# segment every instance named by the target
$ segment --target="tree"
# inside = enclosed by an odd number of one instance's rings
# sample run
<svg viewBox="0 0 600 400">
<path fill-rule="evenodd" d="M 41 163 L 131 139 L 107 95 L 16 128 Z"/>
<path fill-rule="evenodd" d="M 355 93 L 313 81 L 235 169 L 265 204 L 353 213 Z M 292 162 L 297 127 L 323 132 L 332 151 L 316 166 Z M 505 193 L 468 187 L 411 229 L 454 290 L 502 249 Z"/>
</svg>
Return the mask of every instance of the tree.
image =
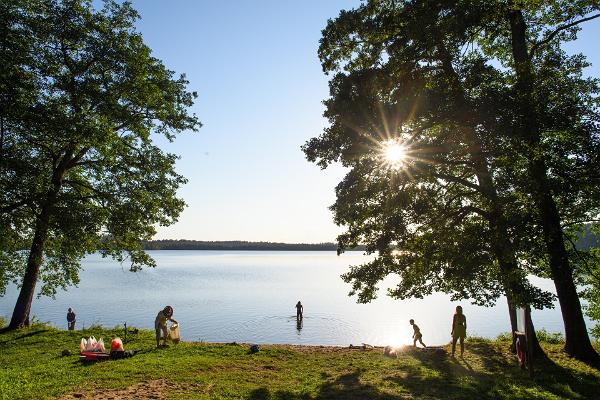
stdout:
<svg viewBox="0 0 600 400">
<path fill-rule="evenodd" d="M 138 15 L 129 3 L 105 2 L 101 10 L 95 10 L 89 0 L 43 0 L 23 2 L 2 2 L 2 29 L 11 34 L 3 36 L 2 59 L 10 62 L 3 67 L 1 88 L 16 88 L 10 102 L 3 101 L 0 113 L 2 121 L 0 220 L 3 233 L 0 248 L 2 290 L 9 279 L 21 285 L 9 329 L 28 325 L 31 304 L 37 281 L 42 280 L 41 294 L 53 296 L 58 288 L 77 283 L 82 256 L 100 249 L 103 256 L 110 256 L 122 262 L 129 259 L 132 271 L 155 263 L 142 249 L 140 241 L 151 239 L 157 225 L 167 225 L 175 221 L 185 204 L 176 195 L 176 190 L 186 180 L 174 171 L 175 155 L 165 153 L 153 144 L 152 135 L 163 135 L 172 141 L 178 132 L 199 129 L 200 123 L 188 110 L 197 94 L 188 92 L 185 76 L 177 77 L 153 56 L 133 26 Z"/>
<path fill-rule="evenodd" d="M 508 1 L 501 14 L 508 21 L 509 29 L 503 29 L 501 35 L 487 38 L 492 43 L 490 54 L 496 54 L 501 61 L 510 61 L 515 80 L 514 85 L 517 115 L 515 130 L 521 153 L 526 155 L 529 189 L 538 213 L 548 256 L 550 272 L 554 282 L 561 308 L 565 329 L 565 350 L 571 355 L 582 360 L 600 363 L 600 359 L 590 343 L 580 303 L 564 238 L 563 221 L 555 196 L 542 144 L 543 136 L 543 120 L 536 88 L 540 82 L 539 69 L 535 68 L 536 62 L 543 62 L 544 54 L 542 50 L 546 47 L 558 49 L 561 41 L 572 39 L 576 34 L 579 24 L 600 16 L 600 14 L 586 16 L 599 8 L 596 2 L 587 1 L 567 2 L 563 1 L 531 2 L 516 2 Z"/>
<path fill-rule="evenodd" d="M 352 11 L 345 11 L 324 30 L 320 53 L 325 72 L 343 68 L 350 76 L 360 71 L 373 71 L 392 80 L 375 97 L 403 123 L 409 136 L 407 146 L 414 157 L 422 158 L 423 146 L 412 144 L 423 140 L 422 135 L 438 140 L 436 156 L 428 147 L 428 163 L 453 165 L 454 169 L 424 175 L 421 171 L 434 169 L 419 162 L 407 173 L 420 191 L 427 188 L 439 198 L 437 211 L 431 208 L 431 200 L 418 206 L 425 212 L 411 212 L 419 218 L 403 220 L 407 210 L 419 204 L 417 195 L 403 187 L 395 188 L 404 192 L 397 200 L 382 189 L 384 179 L 374 186 L 362 184 L 374 175 L 374 166 L 363 160 L 373 149 L 367 138 L 378 140 L 376 126 L 364 126 L 357 122 L 366 112 L 343 107 L 331 108 L 339 94 L 337 84 L 344 74 L 334 77 L 326 114 L 333 124 L 321 137 L 308 142 L 304 149 L 310 159 L 323 165 L 339 160 L 354 168 L 338 188 L 338 200 L 333 207 L 337 222 L 349 225 L 348 233 L 339 237 L 342 251 L 345 243 L 360 240 L 372 243 L 370 250 L 380 254 L 370 265 L 353 268 L 346 278 L 369 297 L 375 283 L 388 273 L 398 273 L 403 281 L 394 295 L 422 295 L 424 289 L 437 281 L 436 291 L 444 288 L 448 273 L 440 276 L 440 271 L 453 271 L 464 281 L 478 264 L 482 270 L 495 265 L 499 268 L 498 281 L 503 286 L 509 298 L 533 292 L 513 285 L 523 280 L 523 273 L 545 274 L 543 258 L 539 245 L 544 217 L 539 203 L 529 201 L 531 174 L 522 179 L 533 154 L 522 151 L 522 141 L 515 139 L 516 123 L 523 116 L 518 85 L 512 85 L 514 75 L 493 65 L 491 57 L 511 53 L 506 41 L 490 41 L 492 28 L 496 39 L 510 31 L 503 20 L 496 20 L 506 9 L 498 2 L 473 1 L 467 2 L 400 2 L 372 1 Z M 569 132 L 570 137 L 594 142 L 594 125 L 580 122 L 595 110 L 581 106 L 583 97 L 574 95 L 564 118 L 550 118 L 544 127 L 545 140 L 560 132 Z M 594 145 L 564 152 L 565 142 L 555 146 L 537 146 L 536 158 L 551 156 L 564 167 L 571 161 L 584 159 L 583 170 L 590 171 Z M 546 61 L 561 58 L 556 49 L 548 47 L 540 60 L 538 85 L 545 88 L 560 69 L 563 78 L 580 72 L 581 63 L 568 62 L 568 68 Z M 565 222 L 593 213 L 593 207 L 580 205 L 590 179 L 574 179 L 575 192 L 557 191 L 565 205 L 579 204 Z M 576 329 L 567 338 L 566 350 L 579 358 L 590 360 L 595 352 L 583 354 L 589 339 Z M 445 232 L 439 218 L 440 210 L 460 217 L 453 223 L 468 221 L 472 229 L 461 229 L 458 238 Z M 538 118 L 542 119 L 565 104 L 556 104 L 555 98 L 537 97 Z M 398 133 L 395 126 L 383 121 L 385 136 L 406 140 L 406 134 Z M 494 258 L 477 259 L 461 253 L 486 250 L 487 245 Z M 404 250 L 401 264 L 388 256 L 396 247 Z M 568 284 L 569 277 L 553 275 L 556 285 Z M 482 288 L 492 282 L 484 274 L 476 277 Z M 363 96 L 365 92 L 355 88 L 347 91 L 356 98 Z M 564 322 L 572 328 L 579 323 L 571 317 Z M 418 280 L 414 271 L 431 272 Z M 578 123 L 571 128 L 563 126 L 568 119 Z M 448 237 L 448 246 L 442 246 L 438 237 Z M 558 289 L 562 307 L 566 294 Z M 460 263 L 450 262 L 456 255 L 458 248 Z M 455 208 L 448 207 L 448 198 L 455 202 Z M 451 282 L 450 290 L 457 290 L 456 282 Z M 479 240 L 460 240 L 466 235 Z M 433 263 L 428 250 L 437 256 Z M 450 150 L 462 147 L 462 154 Z M 566 85 L 560 89 L 571 95 Z M 451 184 L 459 184 L 459 189 L 450 188 Z M 375 121 L 378 116 L 366 114 Z M 400 183 L 407 186 L 408 178 Z M 547 24 L 548 18 L 538 20 Z"/>
</svg>

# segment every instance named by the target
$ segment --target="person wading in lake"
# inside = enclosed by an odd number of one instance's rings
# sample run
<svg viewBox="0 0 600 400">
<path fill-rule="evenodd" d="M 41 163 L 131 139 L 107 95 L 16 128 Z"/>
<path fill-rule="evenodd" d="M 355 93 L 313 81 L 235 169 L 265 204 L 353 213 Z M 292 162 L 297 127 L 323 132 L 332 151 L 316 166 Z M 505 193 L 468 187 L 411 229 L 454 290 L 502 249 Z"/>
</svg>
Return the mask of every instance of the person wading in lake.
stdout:
<svg viewBox="0 0 600 400">
<path fill-rule="evenodd" d="M 155 325 L 156 341 L 157 347 L 160 347 L 160 342 L 161 334 L 162 332 L 163 346 L 167 346 L 168 329 L 167 325 L 167 321 L 177 324 L 176 320 L 172 319 L 173 312 L 173 308 L 171 306 L 167 306 L 157 314 L 155 321 Z"/>
<path fill-rule="evenodd" d="M 461 353 L 462 358 L 464 351 L 464 340 L 466 336 L 466 329 L 467 325 L 466 322 L 466 318 L 464 314 L 461 306 L 457 306 L 456 311 L 453 317 L 452 328 L 452 333 L 451 331 L 452 339 L 452 358 L 455 354 L 455 349 L 457 341 L 460 339 Z"/>
<path fill-rule="evenodd" d="M 76 315 L 74 311 L 70 308 L 68 308 L 67 318 L 68 326 L 68 330 L 74 330 L 75 328 L 76 319 Z"/>
<path fill-rule="evenodd" d="M 415 324 L 413 319 L 410 319 L 409 323 L 413 326 L 413 328 L 414 332 L 412 337 L 413 339 L 413 346 L 416 347 L 417 340 L 418 341 L 419 341 L 421 345 L 425 348 L 428 347 L 423 343 L 422 339 L 422 335 L 420 331 L 420 328 Z"/>
<path fill-rule="evenodd" d="M 298 301 L 298 302 L 295 307 L 296 307 L 297 311 L 297 312 L 296 316 L 298 320 L 303 319 L 303 307 L 300 301 Z"/>
</svg>

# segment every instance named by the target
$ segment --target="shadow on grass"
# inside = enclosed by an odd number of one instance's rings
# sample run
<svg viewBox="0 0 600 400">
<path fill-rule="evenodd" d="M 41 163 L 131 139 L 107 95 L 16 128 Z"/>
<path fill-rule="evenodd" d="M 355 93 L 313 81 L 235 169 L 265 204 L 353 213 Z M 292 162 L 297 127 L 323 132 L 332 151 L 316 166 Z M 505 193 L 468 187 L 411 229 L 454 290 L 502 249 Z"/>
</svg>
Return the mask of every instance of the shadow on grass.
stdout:
<svg viewBox="0 0 600 400">
<path fill-rule="evenodd" d="M 299 394 L 287 391 L 276 391 L 272 393 L 266 388 L 255 389 L 248 398 L 250 400 L 302 400 L 325 399 L 349 399 L 354 400 L 363 399 L 386 400 L 398 400 L 405 399 L 405 396 L 401 396 L 391 395 L 383 392 L 373 385 L 360 383 L 361 370 L 357 369 L 354 372 L 342 375 L 331 381 L 323 383 L 319 388 L 318 394 L 314 397 L 308 394 Z"/>
<path fill-rule="evenodd" d="M 249 396 L 248 400 L 304 400 L 327 399 L 359 399 L 396 400 L 410 398 L 449 399 L 478 399 L 482 400 L 548 398 L 581 399 L 600 399 L 600 382 L 595 374 L 565 368 L 549 359 L 538 360 L 535 377 L 531 380 L 526 371 L 522 371 L 518 368 L 516 360 L 510 355 L 497 350 L 488 344 L 472 343 L 469 347 L 469 356 L 464 359 L 433 355 L 420 351 L 411 352 L 410 356 L 417 360 L 417 363 L 403 362 L 398 364 L 397 369 L 382 371 L 382 385 L 377 385 L 361 382 L 369 378 L 361 379 L 361 375 L 367 371 L 358 369 L 353 372 L 335 377 L 321 375 L 327 381 L 320 385 L 316 395 L 302 394 L 286 391 L 271 391 L 264 387 L 256 389 Z M 472 365 L 483 365 L 479 372 L 474 370 Z"/>
<path fill-rule="evenodd" d="M 38 330 L 29 331 L 25 333 L 23 333 L 17 336 L 9 338 L 6 340 L 0 341 L 0 346 L 6 345 L 12 342 L 30 337 L 47 332 L 50 330 L 48 329 L 36 329 Z M 14 330 L 2 329 L 1 331 L 0 329 L 0 334 L 7 334 L 15 332 L 19 332 L 19 330 Z"/>
<path fill-rule="evenodd" d="M 324 383 L 319 387 L 318 393 L 315 397 L 307 393 L 301 394 L 288 391 L 279 390 L 271 392 L 266 388 L 258 388 L 251 392 L 247 400 L 305 400 L 328 399 L 342 399 L 355 400 L 362 399 L 385 400 L 397 400 L 406 399 L 406 396 L 394 395 L 383 392 L 375 386 L 370 384 L 361 384 L 359 380 L 361 371 L 357 369 L 355 372 L 339 376 L 337 379 Z"/>
</svg>

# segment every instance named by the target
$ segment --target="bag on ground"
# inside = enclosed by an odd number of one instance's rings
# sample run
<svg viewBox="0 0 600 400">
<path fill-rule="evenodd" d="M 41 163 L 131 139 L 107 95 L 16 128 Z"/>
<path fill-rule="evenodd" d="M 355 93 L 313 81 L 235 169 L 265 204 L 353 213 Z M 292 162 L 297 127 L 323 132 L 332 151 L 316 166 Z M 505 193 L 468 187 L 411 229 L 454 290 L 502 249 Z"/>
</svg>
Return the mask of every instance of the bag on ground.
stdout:
<svg viewBox="0 0 600 400">
<path fill-rule="evenodd" d="M 180 329 L 178 324 L 177 323 L 173 323 L 170 328 L 169 335 L 170 339 L 175 343 L 178 343 L 180 340 Z"/>
<path fill-rule="evenodd" d="M 124 351 L 122 340 L 119 338 L 114 338 L 111 343 L 111 352 L 116 351 Z"/>
</svg>

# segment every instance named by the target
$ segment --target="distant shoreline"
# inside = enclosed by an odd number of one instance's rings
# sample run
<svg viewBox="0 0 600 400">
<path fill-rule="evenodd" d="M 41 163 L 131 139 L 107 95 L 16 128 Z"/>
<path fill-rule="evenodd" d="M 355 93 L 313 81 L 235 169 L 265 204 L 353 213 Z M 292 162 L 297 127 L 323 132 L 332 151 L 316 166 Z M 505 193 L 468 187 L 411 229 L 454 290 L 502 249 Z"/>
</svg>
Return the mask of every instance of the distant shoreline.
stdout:
<svg viewBox="0 0 600 400">
<path fill-rule="evenodd" d="M 227 250 L 236 251 L 337 251 L 337 245 L 331 242 L 321 243 L 291 243 L 269 242 L 231 241 L 205 241 L 183 240 L 154 240 L 152 241 L 142 241 L 142 248 L 145 250 L 219 250 L 223 251 Z M 365 246 L 359 246 L 348 250 L 365 251 Z"/>
</svg>

